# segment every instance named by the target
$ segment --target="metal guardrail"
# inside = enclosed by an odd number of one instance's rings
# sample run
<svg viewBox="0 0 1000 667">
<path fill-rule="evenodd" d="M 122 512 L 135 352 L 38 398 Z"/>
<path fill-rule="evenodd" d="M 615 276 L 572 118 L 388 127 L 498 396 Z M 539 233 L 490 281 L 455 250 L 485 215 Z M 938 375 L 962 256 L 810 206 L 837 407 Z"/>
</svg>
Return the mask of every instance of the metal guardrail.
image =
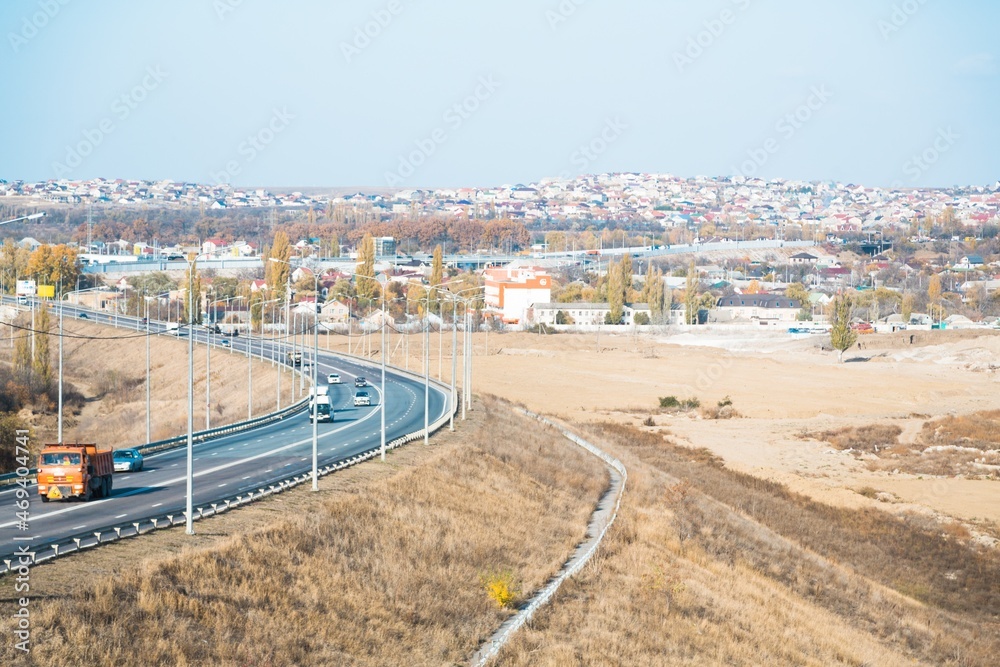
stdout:
<svg viewBox="0 0 1000 667">
<path fill-rule="evenodd" d="M 608 521 L 589 549 L 571 566 L 562 571 L 533 597 L 532 601 L 524 608 L 518 611 L 502 634 L 494 638 L 490 644 L 479 649 L 479 658 L 475 664 L 481 667 L 494 658 L 515 633 L 529 621 L 537 610 L 548 602 L 563 583 L 582 569 L 592 557 L 601 544 L 607 532 L 613 524 L 619 512 L 627 481 L 627 470 L 621 462 L 595 446 L 538 414 L 524 409 L 518 409 L 524 414 L 556 429 L 565 437 L 590 453 L 599 458 L 621 475 L 622 481 L 615 507 Z"/>
<path fill-rule="evenodd" d="M 277 412 L 220 427 L 196 432 L 193 435 L 193 443 L 201 443 L 222 436 L 240 432 L 264 426 L 284 419 L 306 409 L 309 399 L 305 398 Z M 187 441 L 187 434 L 134 447 L 144 454 L 155 453 L 186 445 Z M 0 486 L 12 485 L 18 479 L 24 477 L 15 473 L 0 474 Z M 37 475 L 37 468 L 30 468 L 27 475 Z"/>
<path fill-rule="evenodd" d="M 79 534 L 62 541 L 49 544 L 30 553 L 31 565 L 22 565 L 12 559 L 4 559 L 0 567 L 0 576 L 11 571 L 16 571 L 100 545 L 146 534 L 158 529 L 186 524 L 186 511 L 177 512 Z M 293 488 L 311 479 L 312 475 L 311 471 L 280 479 L 254 491 L 249 491 L 195 508 L 194 521 L 220 514 L 224 512 Z M 381 448 L 380 444 L 367 451 L 343 461 L 320 468 L 318 472 L 321 477 L 372 459 L 380 455 Z M 390 451 L 424 437 L 424 428 L 386 443 L 386 450 Z M 245 424 L 266 419 L 276 420 L 305 408 L 307 398 L 285 410 L 241 423 Z M 452 415 L 457 413 L 459 405 L 457 401 L 443 415 L 429 425 L 427 432 L 432 434 L 447 424 Z M 393 367 L 393 372 L 413 378 L 413 374 Z M 175 438 L 150 445 L 161 445 L 177 440 Z M 450 390 L 450 386 L 435 382 L 438 387 Z M 186 443 L 186 435 L 181 438 Z"/>
</svg>

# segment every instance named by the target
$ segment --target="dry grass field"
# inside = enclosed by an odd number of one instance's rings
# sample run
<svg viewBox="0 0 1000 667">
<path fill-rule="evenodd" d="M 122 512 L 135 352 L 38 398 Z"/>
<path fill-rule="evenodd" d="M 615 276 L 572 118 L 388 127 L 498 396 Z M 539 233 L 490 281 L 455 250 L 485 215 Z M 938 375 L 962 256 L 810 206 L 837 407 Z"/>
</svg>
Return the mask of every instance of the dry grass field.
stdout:
<svg viewBox="0 0 1000 667">
<path fill-rule="evenodd" d="M 347 492 L 333 493 L 271 523 L 200 550 L 122 567 L 114 574 L 66 593 L 57 593 L 60 576 L 80 576 L 71 559 L 34 569 L 31 579 L 51 582 L 32 606 L 33 649 L 28 660 L 19 659 L 8 642 L 0 652 L 2 664 L 195 665 L 383 665 L 462 663 L 510 612 L 493 603 L 483 588 L 483 577 L 503 571 L 513 573 L 521 599 L 548 581 L 583 536 L 589 516 L 609 480 L 601 462 L 587 453 L 566 446 L 560 436 L 489 401 L 463 432 L 436 438 L 431 454 L 415 465 Z M 385 467 L 372 461 L 361 468 Z"/>
<path fill-rule="evenodd" d="M 993 665 L 1000 650 L 1000 485 L 989 467 L 997 446 L 999 336 L 964 332 L 866 337 L 843 365 L 818 341 L 751 333 L 691 335 L 652 336 L 489 334 L 475 337 L 475 388 L 558 418 L 623 461 L 630 473 L 621 515 L 596 557 L 502 653 L 497 665 Z M 550 431 L 511 414 L 504 403 L 488 399 L 457 432 L 436 435 L 431 448 L 409 447 L 394 454 L 388 466 L 372 462 L 326 481 L 320 498 L 297 492 L 209 522 L 195 539 L 167 532 L 40 567 L 32 664 L 47 664 L 82 647 L 79 661 L 97 664 L 348 665 L 383 664 L 461 665 L 508 614 L 485 595 L 482 575 L 512 572 L 522 600 L 554 572 L 583 533 L 589 512 L 607 481 L 602 467 Z M 420 342 L 392 338 L 394 364 L 420 368 Z M 108 576 L 61 590 L 84 561 Z M 437 338 L 432 337 L 431 375 L 450 377 L 450 358 L 438 358 Z M 332 336 L 323 345 L 346 352 L 347 339 Z M 137 651 L 129 635 L 145 639 Z"/>
</svg>

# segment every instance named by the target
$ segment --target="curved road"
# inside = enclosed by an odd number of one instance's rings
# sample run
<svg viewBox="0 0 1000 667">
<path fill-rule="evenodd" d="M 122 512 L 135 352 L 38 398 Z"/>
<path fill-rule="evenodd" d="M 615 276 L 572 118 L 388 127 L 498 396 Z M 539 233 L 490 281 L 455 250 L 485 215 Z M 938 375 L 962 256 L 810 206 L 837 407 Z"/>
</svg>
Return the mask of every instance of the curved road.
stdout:
<svg viewBox="0 0 1000 667">
<path fill-rule="evenodd" d="M 15 515 L 15 486 L 0 491 L 0 506 L 9 510 L 0 514 L 0 559 L 9 559 L 19 547 L 27 545 L 36 550 L 74 538 L 169 514 L 182 515 L 186 505 L 186 445 L 146 456 L 142 472 L 115 474 L 113 496 L 102 500 L 42 503 L 33 484 L 30 490 L 28 530 L 22 530 Z M 211 507 L 211 503 L 266 486 L 312 469 L 312 424 L 305 411 L 261 428 L 194 444 L 194 508 Z M 319 365 L 321 385 L 329 372 L 340 372 L 344 384 L 330 386 L 330 395 L 335 411 L 335 422 L 318 424 L 319 467 L 323 467 L 380 447 L 380 368 L 341 358 L 320 350 Z M 424 386 L 421 381 L 389 371 L 386 378 L 386 442 L 423 429 Z M 353 407 L 354 378 L 360 374 L 369 380 L 374 406 Z M 429 423 L 446 414 L 449 393 L 431 384 Z M 134 318 L 118 317 L 118 326 L 135 328 L 139 325 Z M 246 336 L 231 339 L 238 352 L 246 349 Z M 89 320 L 104 324 L 108 316 L 89 312 Z M 196 342 L 204 341 L 208 332 L 196 331 Z M 96 433 L 91 440 L 108 447 Z M 253 339 L 254 351 L 257 355 L 259 339 Z M 265 342 L 265 360 L 271 349 Z M 312 353 L 307 347 L 305 361 Z M 65 317 L 71 317 L 68 306 Z"/>
</svg>

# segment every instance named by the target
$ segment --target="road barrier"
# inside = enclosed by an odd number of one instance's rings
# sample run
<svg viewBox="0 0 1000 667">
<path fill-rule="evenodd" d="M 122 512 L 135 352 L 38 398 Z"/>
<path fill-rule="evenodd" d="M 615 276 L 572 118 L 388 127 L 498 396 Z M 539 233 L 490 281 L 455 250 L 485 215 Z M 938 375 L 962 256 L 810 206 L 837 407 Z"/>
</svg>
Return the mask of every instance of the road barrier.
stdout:
<svg viewBox="0 0 1000 667">
<path fill-rule="evenodd" d="M 31 566 L 104 544 L 142 535 L 160 529 L 186 524 L 186 511 L 171 509 L 170 513 L 138 521 L 104 527 L 71 536 L 61 541 L 52 543 L 30 552 Z M 311 480 L 313 472 L 309 471 L 273 481 L 255 491 L 244 491 L 237 495 L 206 503 L 194 509 L 192 521 L 213 516 L 285 491 Z M 309 399 L 305 399 L 279 412 L 228 426 L 201 432 L 199 441 L 253 427 L 249 425 L 261 426 L 294 414 L 306 408 Z M 372 459 L 380 455 L 380 444 L 367 451 L 342 461 L 319 468 L 318 473 L 321 477 Z M 457 413 L 459 406 L 458 401 L 427 427 L 428 436 L 447 424 L 452 415 Z M 392 450 L 424 437 L 424 428 L 386 443 L 386 451 Z M 148 452 L 160 451 L 186 443 L 187 435 L 145 445 Z M 0 565 L 0 576 L 18 566 L 10 559 L 4 559 Z M 414 379 L 424 379 L 401 369 L 391 368 L 394 373 Z M 450 386 L 431 381 L 439 389 L 450 392 Z"/>
</svg>

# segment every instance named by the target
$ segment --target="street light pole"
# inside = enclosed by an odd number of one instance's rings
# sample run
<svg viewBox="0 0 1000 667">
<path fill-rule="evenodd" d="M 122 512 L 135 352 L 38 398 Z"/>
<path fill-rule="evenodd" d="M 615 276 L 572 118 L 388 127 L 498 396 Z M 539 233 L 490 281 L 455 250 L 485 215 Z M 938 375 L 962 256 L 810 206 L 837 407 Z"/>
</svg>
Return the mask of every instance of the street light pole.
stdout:
<svg viewBox="0 0 1000 667">
<path fill-rule="evenodd" d="M 313 271 L 315 296 L 314 311 L 314 345 L 312 363 L 315 402 L 312 435 L 312 491 L 319 491 L 318 482 L 318 392 L 318 351 L 319 298 L 318 285 L 318 271 Z"/>
<path fill-rule="evenodd" d="M 194 354 L 193 343 L 194 334 L 192 322 L 193 320 L 194 264 L 192 260 L 189 264 L 189 278 L 187 287 L 188 297 L 188 337 L 189 341 L 188 358 L 189 373 L 188 392 L 188 418 L 187 451 L 186 509 L 186 532 L 189 536 L 194 534 L 193 523 L 193 412 L 194 390 L 193 367 Z"/>
<path fill-rule="evenodd" d="M 59 368 L 58 391 L 58 435 L 57 440 L 59 444 L 63 444 L 63 363 L 64 359 L 63 352 L 63 307 L 61 289 L 60 285 L 59 322 Z"/>
</svg>

